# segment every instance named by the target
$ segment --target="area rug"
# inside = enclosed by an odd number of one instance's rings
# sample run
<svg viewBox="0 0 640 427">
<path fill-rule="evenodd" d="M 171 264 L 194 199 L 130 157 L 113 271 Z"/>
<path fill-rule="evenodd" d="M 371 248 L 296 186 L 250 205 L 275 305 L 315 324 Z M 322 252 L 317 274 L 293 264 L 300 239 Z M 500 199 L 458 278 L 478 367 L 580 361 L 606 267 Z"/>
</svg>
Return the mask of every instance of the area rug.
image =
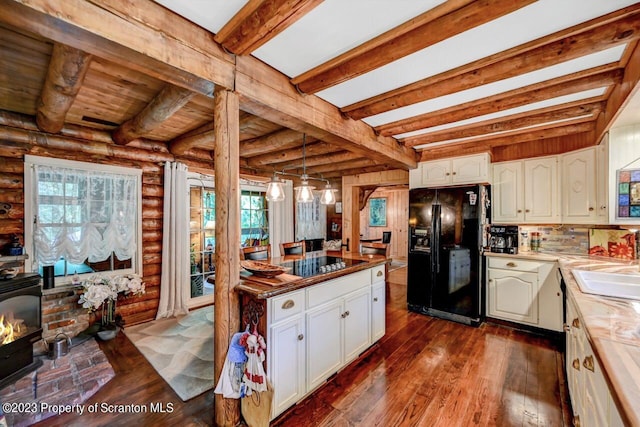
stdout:
<svg viewBox="0 0 640 427">
<path fill-rule="evenodd" d="M 125 332 L 127 336 L 151 364 L 165 381 L 169 384 L 182 400 L 186 401 L 214 387 L 214 345 L 213 341 L 214 333 L 214 310 L 211 306 L 199 309 L 177 318 L 155 320 L 147 323 L 126 328 Z"/>
</svg>

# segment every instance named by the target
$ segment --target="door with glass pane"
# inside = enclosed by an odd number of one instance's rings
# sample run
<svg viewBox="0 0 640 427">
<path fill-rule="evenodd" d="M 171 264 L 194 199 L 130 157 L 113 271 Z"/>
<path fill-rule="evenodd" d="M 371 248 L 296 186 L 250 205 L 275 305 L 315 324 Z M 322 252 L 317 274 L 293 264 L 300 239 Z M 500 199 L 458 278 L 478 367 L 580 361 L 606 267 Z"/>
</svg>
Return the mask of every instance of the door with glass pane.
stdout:
<svg viewBox="0 0 640 427">
<path fill-rule="evenodd" d="M 190 197 L 189 228 L 190 268 L 189 275 L 190 279 L 189 300 L 189 305 L 195 305 L 203 303 L 209 303 L 213 300 L 215 280 L 215 193 L 212 182 L 203 182 L 199 180 L 190 180 Z"/>
</svg>

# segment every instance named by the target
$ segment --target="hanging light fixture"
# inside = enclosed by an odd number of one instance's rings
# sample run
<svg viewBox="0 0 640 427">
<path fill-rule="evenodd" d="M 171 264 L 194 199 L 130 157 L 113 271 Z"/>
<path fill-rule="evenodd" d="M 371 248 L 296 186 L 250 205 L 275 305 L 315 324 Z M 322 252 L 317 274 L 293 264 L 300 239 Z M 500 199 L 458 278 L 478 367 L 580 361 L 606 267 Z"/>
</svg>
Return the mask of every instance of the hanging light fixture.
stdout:
<svg viewBox="0 0 640 427">
<path fill-rule="evenodd" d="M 271 202 L 277 202 L 285 200 L 285 195 L 281 180 L 277 176 L 274 172 L 272 179 L 267 186 L 266 195 L 267 200 Z"/>
<path fill-rule="evenodd" d="M 321 181 L 326 183 L 325 187 L 322 191 L 320 198 L 320 202 L 326 205 L 335 204 L 336 200 L 334 193 L 338 190 L 332 188 L 328 179 L 311 177 L 306 174 L 306 134 L 303 134 L 303 174 L 299 175 L 291 173 L 274 171 L 273 176 L 267 187 L 266 196 L 267 200 L 271 202 L 276 202 L 284 200 L 285 194 L 283 189 L 282 182 L 277 175 L 295 176 L 300 178 L 300 185 L 294 188 L 296 191 L 296 202 L 303 203 L 311 203 L 314 199 L 313 191 L 315 187 L 309 184 L 309 179 Z"/>
</svg>

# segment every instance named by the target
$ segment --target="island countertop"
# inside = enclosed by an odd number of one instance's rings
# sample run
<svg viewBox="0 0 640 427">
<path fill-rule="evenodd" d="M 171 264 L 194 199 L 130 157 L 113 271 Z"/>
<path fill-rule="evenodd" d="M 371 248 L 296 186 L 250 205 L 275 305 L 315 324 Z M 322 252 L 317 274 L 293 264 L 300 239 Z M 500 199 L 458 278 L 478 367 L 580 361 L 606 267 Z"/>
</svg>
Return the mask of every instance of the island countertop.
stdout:
<svg viewBox="0 0 640 427">
<path fill-rule="evenodd" d="M 348 253 L 344 251 L 319 251 L 310 253 L 303 256 L 295 255 L 276 258 L 272 258 L 268 263 L 277 265 L 281 263 L 295 260 L 303 258 L 307 259 L 315 257 L 326 256 L 365 261 L 361 263 L 338 270 L 308 277 L 288 275 L 279 282 L 276 280 L 267 280 L 255 277 L 249 273 L 244 271 L 241 272 L 241 281 L 234 289 L 238 292 L 247 294 L 257 299 L 265 299 L 293 291 L 353 273 L 391 262 L 391 259 L 378 255 L 363 255 Z"/>
</svg>

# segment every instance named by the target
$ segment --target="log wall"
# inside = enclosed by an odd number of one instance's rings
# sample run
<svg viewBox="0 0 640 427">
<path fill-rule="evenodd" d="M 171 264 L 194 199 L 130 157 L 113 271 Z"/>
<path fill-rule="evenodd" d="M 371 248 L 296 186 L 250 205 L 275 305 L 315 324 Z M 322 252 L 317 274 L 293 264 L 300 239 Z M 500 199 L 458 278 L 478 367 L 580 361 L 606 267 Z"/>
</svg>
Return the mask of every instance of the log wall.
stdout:
<svg viewBox="0 0 640 427">
<path fill-rule="evenodd" d="M 24 245 L 24 156 L 28 154 L 33 155 L 136 168 L 142 169 L 142 237 L 143 279 L 146 285 L 146 292 L 143 296 L 122 299 L 118 302 L 117 309 L 128 325 L 142 322 L 154 319 L 158 306 L 161 269 L 163 212 L 163 161 L 179 160 L 198 170 L 213 174 L 213 162 L 182 158 L 176 159 L 166 148 L 164 144 L 147 141 L 140 143 L 135 142 L 126 146 L 116 146 L 104 132 L 87 130 L 84 138 L 65 136 L 69 131 L 62 130 L 62 134 L 51 135 L 38 132 L 33 121 L 28 119 L 22 119 L 20 128 L 0 124 L 0 248 L 4 248 L 10 240 L 12 234 L 17 234 Z M 74 136 L 82 133 L 75 131 Z M 14 126 L 18 121 L 11 122 Z"/>
</svg>

